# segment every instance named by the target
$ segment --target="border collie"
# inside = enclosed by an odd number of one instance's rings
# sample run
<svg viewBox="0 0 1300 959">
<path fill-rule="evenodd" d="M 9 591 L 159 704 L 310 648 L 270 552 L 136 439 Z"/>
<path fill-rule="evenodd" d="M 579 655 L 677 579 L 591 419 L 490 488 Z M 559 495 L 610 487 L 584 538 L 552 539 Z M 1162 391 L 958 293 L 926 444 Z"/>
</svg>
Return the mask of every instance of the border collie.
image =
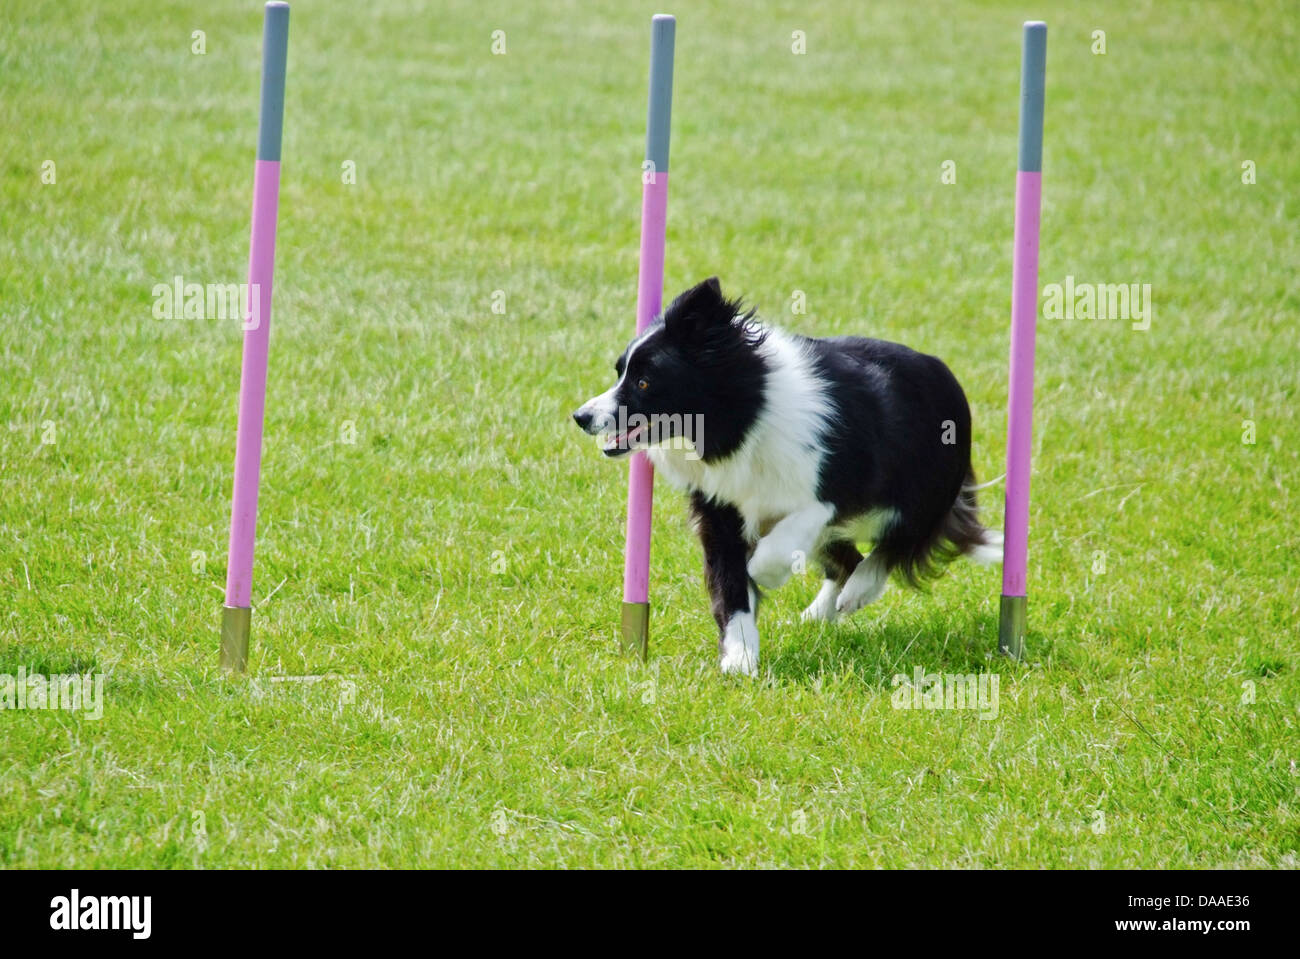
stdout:
<svg viewBox="0 0 1300 959">
<path fill-rule="evenodd" d="M 686 291 L 616 360 L 617 383 L 572 414 L 584 432 L 604 435 L 604 454 L 615 459 L 643 448 L 660 475 L 689 494 L 694 523 L 703 547 L 705 577 L 718 629 L 722 672 L 758 673 L 759 639 L 755 617 L 760 588 L 778 588 L 809 559 L 820 564 L 826 580 L 802 618 L 829 621 L 856 611 L 881 597 L 891 573 L 913 587 L 938 572 L 937 565 L 963 554 L 986 564 L 1001 561 L 1001 535 L 979 524 L 970 456 L 971 428 L 969 405 L 956 378 L 942 361 L 894 343 L 858 337 L 806 338 L 761 324 L 738 301 L 725 298 L 715 276 Z M 857 545 L 873 544 L 865 559 Z"/>
</svg>

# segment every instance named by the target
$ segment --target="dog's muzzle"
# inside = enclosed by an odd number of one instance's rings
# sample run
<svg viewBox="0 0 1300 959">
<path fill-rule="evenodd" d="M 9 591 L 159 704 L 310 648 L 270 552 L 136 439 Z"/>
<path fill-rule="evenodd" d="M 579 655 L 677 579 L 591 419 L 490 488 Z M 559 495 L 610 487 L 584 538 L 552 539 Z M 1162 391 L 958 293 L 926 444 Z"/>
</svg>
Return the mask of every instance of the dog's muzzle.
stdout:
<svg viewBox="0 0 1300 959">
<path fill-rule="evenodd" d="M 610 394 L 606 393 L 589 401 L 572 414 L 575 423 L 588 434 L 604 436 L 606 441 L 602 444 L 602 450 L 607 457 L 614 458 L 624 457 L 638 448 L 638 441 L 642 440 L 646 430 L 643 426 L 619 432 L 619 419 L 615 412 L 609 408 Z"/>
<path fill-rule="evenodd" d="M 599 431 L 593 426 L 596 420 L 596 414 L 587 406 L 583 406 L 572 414 L 573 419 L 578 426 L 585 432 L 589 434 L 594 434 Z"/>
</svg>

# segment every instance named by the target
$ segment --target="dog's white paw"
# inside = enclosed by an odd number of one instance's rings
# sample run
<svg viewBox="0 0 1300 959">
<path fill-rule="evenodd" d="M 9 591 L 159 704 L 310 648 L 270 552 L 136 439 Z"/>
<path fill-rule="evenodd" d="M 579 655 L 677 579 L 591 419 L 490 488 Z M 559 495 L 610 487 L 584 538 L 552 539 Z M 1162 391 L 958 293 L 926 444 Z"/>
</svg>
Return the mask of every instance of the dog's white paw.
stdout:
<svg viewBox="0 0 1300 959">
<path fill-rule="evenodd" d="M 734 614 L 726 625 L 721 642 L 720 669 L 725 674 L 740 674 L 753 677 L 758 675 L 759 639 L 753 612 Z"/>
<path fill-rule="evenodd" d="M 834 622 L 839 613 L 836 602 L 841 590 L 834 580 L 825 580 L 817 596 L 813 601 L 801 614 L 801 621 L 817 621 Z"/>
<path fill-rule="evenodd" d="M 785 584 L 791 576 L 794 555 L 782 545 L 775 544 L 770 537 L 760 540 L 747 566 L 748 575 L 760 586 L 771 589 L 777 588 Z"/>
<path fill-rule="evenodd" d="M 723 674 L 738 674 L 756 678 L 758 673 L 757 652 L 752 652 L 742 647 L 736 649 L 724 651 L 720 660 L 720 668 Z"/>
<path fill-rule="evenodd" d="M 836 610 L 842 615 L 848 615 L 879 599 L 886 587 L 888 580 L 887 573 L 879 563 L 869 557 L 860 562 L 845 584 L 836 601 Z"/>
</svg>

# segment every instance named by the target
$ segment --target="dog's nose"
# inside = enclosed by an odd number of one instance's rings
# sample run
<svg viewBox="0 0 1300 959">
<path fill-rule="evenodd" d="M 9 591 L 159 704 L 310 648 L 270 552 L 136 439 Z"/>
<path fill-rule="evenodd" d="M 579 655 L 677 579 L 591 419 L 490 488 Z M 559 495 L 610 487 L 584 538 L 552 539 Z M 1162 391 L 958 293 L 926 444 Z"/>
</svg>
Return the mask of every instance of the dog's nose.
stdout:
<svg viewBox="0 0 1300 959">
<path fill-rule="evenodd" d="M 594 415 L 584 407 L 579 409 L 572 414 L 574 420 L 577 425 L 585 431 L 589 431 Z"/>
</svg>

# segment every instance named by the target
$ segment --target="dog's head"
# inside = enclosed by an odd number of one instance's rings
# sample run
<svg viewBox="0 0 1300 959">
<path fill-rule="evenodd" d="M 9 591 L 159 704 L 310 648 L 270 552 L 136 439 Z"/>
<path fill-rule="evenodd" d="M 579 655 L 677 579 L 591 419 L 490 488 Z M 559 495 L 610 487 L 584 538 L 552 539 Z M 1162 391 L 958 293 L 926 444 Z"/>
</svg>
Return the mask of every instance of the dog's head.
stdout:
<svg viewBox="0 0 1300 959">
<path fill-rule="evenodd" d="M 741 309 L 739 302 L 725 298 L 716 277 L 709 278 L 678 296 L 658 321 L 630 343 L 615 364 L 617 380 L 609 390 L 587 401 L 572 417 L 586 433 L 604 436 L 603 453 L 612 458 L 624 457 L 635 450 L 661 446 L 683 446 L 706 460 L 717 453 L 737 420 L 738 408 L 757 404 L 765 365 L 757 350 L 765 335 Z M 725 428 L 715 439 L 704 432 L 717 427 Z"/>
</svg>

